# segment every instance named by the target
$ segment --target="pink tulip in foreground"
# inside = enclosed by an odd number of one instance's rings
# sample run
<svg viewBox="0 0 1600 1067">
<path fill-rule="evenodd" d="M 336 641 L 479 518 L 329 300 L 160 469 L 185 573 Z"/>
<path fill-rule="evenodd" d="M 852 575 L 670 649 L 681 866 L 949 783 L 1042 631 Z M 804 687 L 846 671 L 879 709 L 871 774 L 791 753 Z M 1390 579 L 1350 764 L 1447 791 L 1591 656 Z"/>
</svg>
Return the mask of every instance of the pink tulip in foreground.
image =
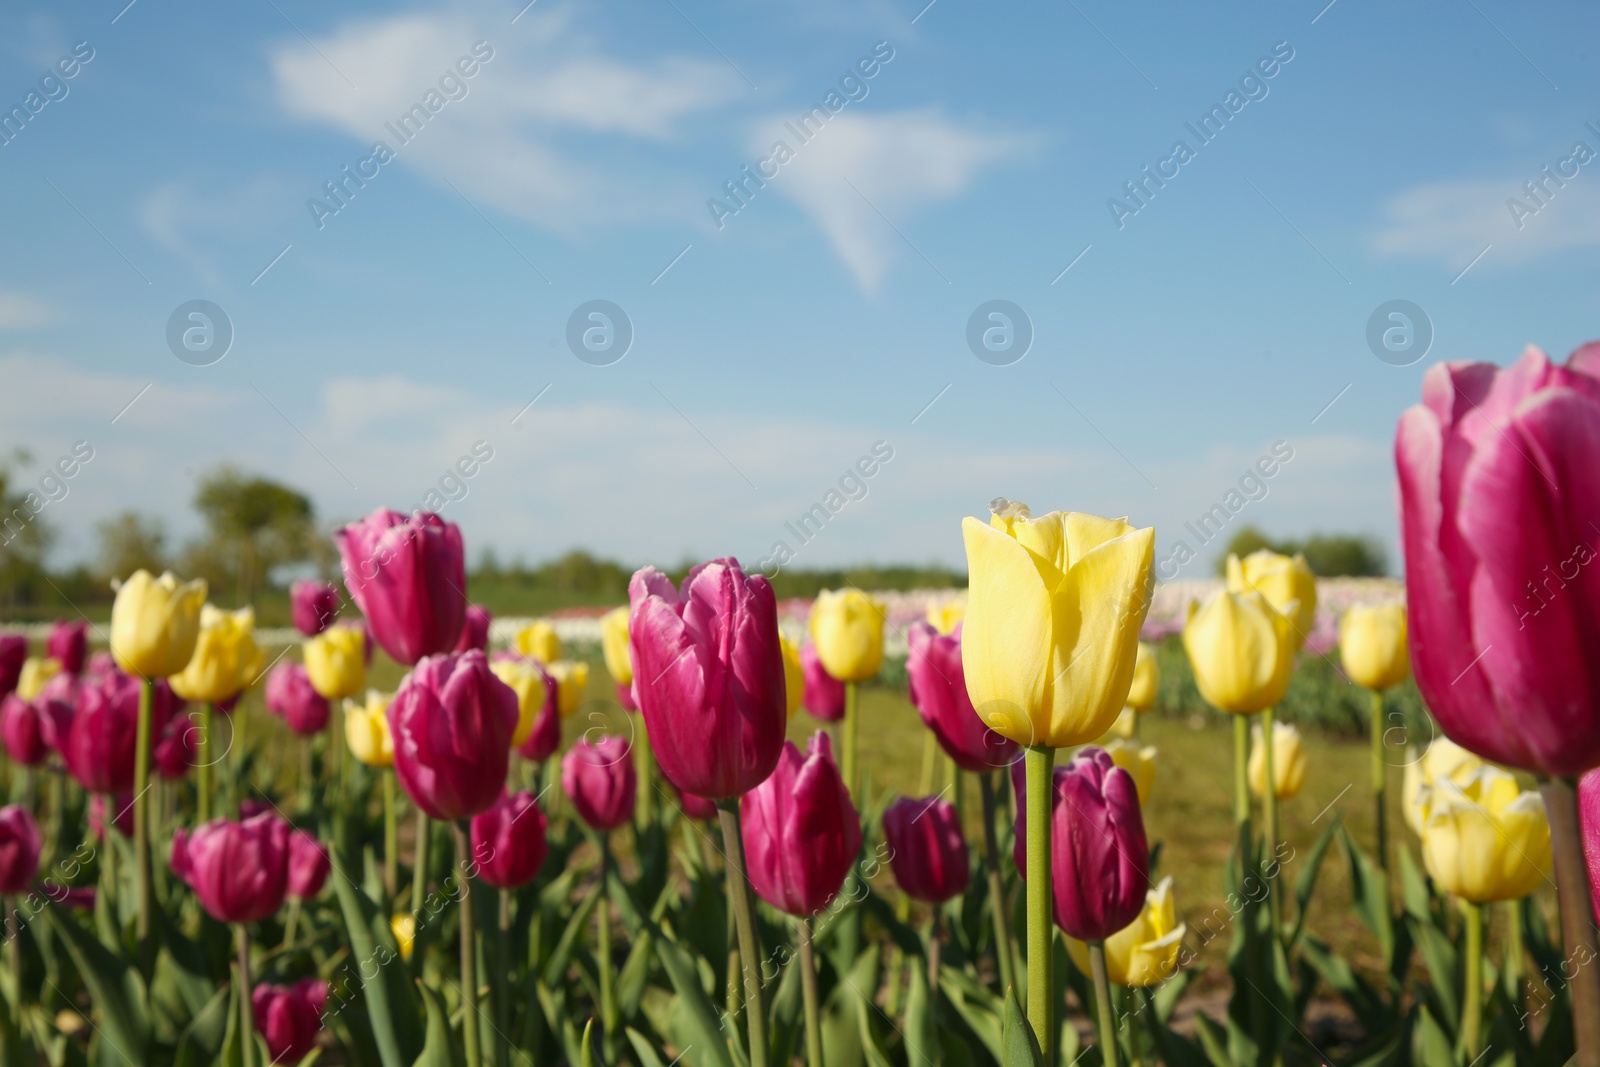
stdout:
<svg viewBox="0 0 1600 1067">
<path fill-rule="evenodd" d="M 430 818 L 455 821 L 469 818 L 491 807 L 501 794 L 507 775 L 511 742 L 519 714 L 516 694 L 492 672 L 483 653 L 476 650 L 462 654 L 431 656 L 417 664 L 388 707 L 387 716 L 394 745 L 394 769 L 404 790 Z"/>
<path fill-rule="evenodd" d="M 181 829 L 174 833 L 171 869 L 193 889 L 205 910 L 220 922 L 242 924 L 260 921 L 276 913 L 283 904 L 288 889 L 290 826 L 274 814 L 263 812 L 237 822 L 218 818 L 188 833 Z"/>
<path fill-rule="evenodd" d="M 290 834 L 287 882 L 287 892 L 290 896 L 306 899 L 314 898 L 322 889 L 331 870 L 331 859 L 327 848 L 312 834 L 304 830 L 296 829 Z"/>
<path fill-rule="evenodd" d="M 897 884 L 911 897 L 929 903 L 942 903 L 964 892 L 969 880 L 968 854 L 958 814 L 953 804 L 935 797 L 923 798 L 902 797 L 891 804 L 884 814 L 884 835 L 890 850 L 890 862 Z"/>
<path fill-rule="evenodd" d="M 632 818 L 637 794 L 637 777 L 630 745 L 624 737 L 609 734 L 594 742 L 585 737 L 574 744 L 562 760 L 562 785 L 579 815 L 590 828 L 603 832 L 614 830 L 624 825 Z"/>
<path fill-rule="evenodd" d="M 782 752 L 787 715 L 785 680 L 773 592 L 764 576 L 745 576 L 736 560 L 727 557 L 692 568 L 680 589 L 653 567 L 642 568 L 631 579 L 629 632 L 634 670 L 633 693 L 645 720 L 651 748 L 665 777 L 681 790 L 712 799 L 737 798 L 767 779 Z"/>
<path fill-rule="evenodd" d="M 399 663 L 412 666 L 425 657 L 454 650 L 465 624 L 466 609 L 464 548 L 459 528 L 430 512 L 420 512 L 410 518 L 388 509 L 378 509 L 359 523 L 342 528 L 334 536 L 341 555 L 346 587 L 365 616 L 372 637 Z"/>
<path fill-rule="evenodd" d="M 289 729 L 300 736 L 315 735 L 326 728 L 330 713 L 330 703 L 314 687 L 305 667 L 297 663 L 284 661 L 275 666 L 268 676 L 265 687 L 265 701 L 268 710 L 284 720 Z"/>
<path fill-rule="evenodd" d="M 859 817 L 832 756 L 831 741 L 821 730 L 813 736 L 804 757 L 792 742 L 785 742 L 776 768 L 768 779 L 741 800 L 742 830 L 748 877 L 757 894 L 769 904 L 796 917 L 812 916 L 828 905 L 839 892 L 861 846 Z"/>
<path fill-rule="evenodd" d="M 516 889 L 536 879 L 548 853 L 546 837 L 547 821 L 532 793 L 519 792 L 501 798 L 494 806 L 474 817 L 471 828 L 472 851 L 480 879 L 498 889 Z"/>
<path fill-rule="evenodd" d="M 252 993 L 251 1002 L 256 1029 L 265 1041 L 273 1064 L 296 1064 L 315 1048 L 318 1034 L 322 1028 L 321 1017 L 327 1001 L 327 983 L 319 979 L 306 978 L 288 987 L 265 983 L 256 986 Z"/>
<path fill-rule="evenodd" d="M 1020 746 L 990 729 L 975 711 L 967 691 L 961 657 L 961 627 L 959 623 L 951 634 L 942 635 L 928 622 L 916 622 L 907 629 L 908 655 L 906 663 L 911 701 L 942 747 L 960 769 L 979 774 L 1016 763 Z"/>
<path fill-rule="evenodd" d="M 33 817 L 25 808 L 13 805 L 0 808 L 0 895 L 10 896 L 29 892 L 37 872 L 43 837 Z"/>
<path fill-rule="evenodd" d="M 294 582 L 290 588 L 291 617 L 295 628 L 305 636 L 311 637 L 321 633 L 333 622 L 338 613 L 341 599 L 337 589 L 332 583 L 316 581 L 303 580 Z"/>
</svg>

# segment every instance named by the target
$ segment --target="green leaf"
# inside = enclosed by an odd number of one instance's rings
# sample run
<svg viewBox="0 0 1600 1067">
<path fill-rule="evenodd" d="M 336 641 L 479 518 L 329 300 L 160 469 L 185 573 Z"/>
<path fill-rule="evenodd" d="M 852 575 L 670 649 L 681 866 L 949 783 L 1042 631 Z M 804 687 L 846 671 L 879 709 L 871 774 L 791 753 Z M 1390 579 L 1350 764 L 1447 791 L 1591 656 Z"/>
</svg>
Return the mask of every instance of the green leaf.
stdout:
<svg viewBox="0 0 1600 1067">
<path fill-rule="evenodd" d="M 1416 866 L 1409 849 L 1401 848 L 1398 852 L 1401 877 L 1402 897 L 1403 908 L 1407 914 L 1421 921 L 1432 921 L 1434 917 L 1433 898 L 1428 883 Z"/>
<path fill-rule="evenodd" d="M 41 911 L 54 932 L 65 944 L 100 1015 L 98 1026 L 102 1060 L 113 1055 L 130 1067 L 145 1067 L 149 1062 L 150 1023 L 144 1008 L 145 984 L 135 968 L 99 943 L 62 908 L 48 907 Z"/>
<path fill-rule="evenodd" d="M 421 1023 L 424 1007 L 418 1000 L 413 981 L 404 966 L 394 966 L 401 958 L 388 921 L 375 902 L 345 876 L 342 857 L 335 855 L 333 879 L 350 942 L 351 966 L 361 982 L 366 1008 L 383 1067 L 408 1067 L 422 1051 L 425 1039 Z"/>
<path fill-rule="evenodd" d="M 639 1060 L 640 1067 L 664 1067 L 663 1061 L 645 1036 L 632 1027 L 625 1027 L 625 1034 Z"/>
<path fill-rule="evenodd" d="M 194 1017 L 178 1038 L 173 1067 L 206 1067 L 218 1058 L 227 1034 L 230 1010 L 233 1003 L 231 987 L 217 991 L 210 1000 Z"/>
<path fill-rule="evenodd" d="M 949 966 L 942 966 L 940 977 L 940 983 L 945 1003 L 954 1009 L 995 1060 L 1004 1060 L 1003 1030 L 1004 998 L 997 996 L 968 972 Z"/>
<path fill-rule="evenodd" d="M 915 960 L 910 967 L 910 982 L 904 1017 L 903 1036 L 908 1062 L 914 1064 L 939 1062 L 936 1031 L 928 981 L 925 967 Z"/>
<path fill-rule="evenodd" d="M 460 1067 L 462 1059 L 455 1035 L 450 1025 L 447 1013 L 437 994 L 419 981 L 416 985 L 426 1010 L 426 1035 L 424 1047 L 411 1067 Z"/>
<path fill-rule="evenodd" d="M 1392 957 L 1394 946 L 1393 920 L 1391 916 L 1387 883 L 1384 874 L 1341 826 L 1339 835 L 1348 860 L 1353 902 L 1357 914 L 1378 939 L 1382 956 L 1386 961 Z"/>
<path fill-rule="evenodd" d="M 1412 1058 L 1416 1067 L 1456 1067 L 1451 1039 L 1446 1031 L 1434 1018 L 1426 1006 L 1419 1006 L 1415 1028 L 1412 1035 L 1413 1039 Z"/>
<path fill-rule="evenodd" d="M 697 1053 L 694 1062 L 719 1067 L 733 1067 L 733 1060 L 728 1051 L 728 1035 L 724 1032 L 716 1012 L 701 987 L 696 969 L 688 953 L 677 943 L 663 935 L 656 939 L 655 950 L 677 994 L 677 1002 L 673 1020 L 673 1040 L 682 1048 L 694 1048 Z"/>
<path fill-rule="evenodd" d="M 592 1032 L 595 1021 L 592 1017 L 586 1021 L 582 1034 L 580 1058 L 580 1067 L 594 1067 L 594 1061 L 592 1043 Z"/>
<path fill-rule="evenodd" d="M 1194 1019 L 1196 1032 L 1207 1059 L 1215 1067 L 1236 1067 L 1228 1049 L 1228 1034 L 1223 1027 L 1202 1012 L 1196 1012 Z"/>
<path fill-rule="evenodd" d="M 545 962 L 542 972 L 542 978 L 545 986 L 556 987 L 564 984 L 566 972 L 574 952 L 582 942 L 589 920 L 600 901 L 603 887 L 597 884 L 572 913 L 556 947 Z"/>
<path fill-rule="evenodd" d="M 1336 816 L 1322 833 L 1313 847 L 1295 883 L 1296 917 L 1287 945 L 1292 948 L 1297 944 L 1302 934 L 1308 910 L 1325 856 L 1337 832 L 1342 825 L 1342 816 Z"/>
<path fill-rule="evenodd" d="M 1004 999 L 1002 1031 L 1003 1053 L 1001 1060 L 1003 1067 L 1044 1067 L 1044 1058 L 1037 1041 L 1014 995 L 1007 995 Z"/>
<path fill-rule="evenodd" d="M 1408 916 L 1408 924 L 1413 933 L 1419 952 L 1429 973 L 1430 982 L 1420 986 L 1419 991 L 1429 1002 L 1440 1019 L 1434 1025 L 1440 1025 L 1453 1032 L 1459 1024 L 1459 958 L 1454 944 L 1446 933 L 1431 922 L 1423 922 Z"/>
</svg>

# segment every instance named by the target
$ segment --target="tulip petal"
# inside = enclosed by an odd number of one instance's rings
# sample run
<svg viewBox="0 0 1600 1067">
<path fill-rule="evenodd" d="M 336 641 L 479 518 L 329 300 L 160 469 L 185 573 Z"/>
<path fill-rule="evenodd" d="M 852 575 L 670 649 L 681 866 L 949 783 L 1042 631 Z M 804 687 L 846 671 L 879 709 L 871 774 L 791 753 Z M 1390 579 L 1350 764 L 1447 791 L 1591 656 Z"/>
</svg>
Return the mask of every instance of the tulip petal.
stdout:
<svg viewBox="0 0 1600 1067">
<path fill-rule="evenodd" d="M 1021 744 L 1041 743 L 1043 731 L 1035 729 L 1033 716 L 1046 708 L 1052 659 L 1050 640 L 1052 610 L 1050 593 L 1062 579 L 1053 566 L 1008 535 L 969 517 L 962 526 L 970 574 L 968 611 L 962 633 L 962 655 L 968 692 L 977 713 L 995 731 Z"/>
</svg>

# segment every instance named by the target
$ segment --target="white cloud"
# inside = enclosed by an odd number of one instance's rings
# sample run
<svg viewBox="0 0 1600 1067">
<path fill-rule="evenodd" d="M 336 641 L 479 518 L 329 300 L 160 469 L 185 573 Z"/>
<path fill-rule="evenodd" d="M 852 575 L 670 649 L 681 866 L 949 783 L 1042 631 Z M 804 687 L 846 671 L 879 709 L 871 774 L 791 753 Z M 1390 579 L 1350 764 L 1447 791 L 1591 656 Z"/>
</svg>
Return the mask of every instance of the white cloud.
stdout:
<svg viewBox="0 0 1600 1067">
<path fill-rule="evenodd" d="M 906 252 L 905 239 L 897 232 L 918 209 L 959 196 L 969 188 L 981 169 L 1023 149 L 1026 139 L 1010 135 L 983 133 L 957 125 L 933 108 L 881 113 L 839 113 L 802 145 L 783 124 L 791 116 L 776 116 L 760 125 L 749 141 L 749 150 L 764 159 L 772 153 L 774 134 L 796 153 L 772 181 L 773 187 L 796 203 L 815 220 L 863 289 L 874 294 L 893 258 Z"/>
<path fill-rule="evenodd" d="M 1383 221 L 1370 238 L 1371 247 L 1379 255 L 1434 260 L 1455 271 L 1463 268 L 1487 246 L 1493 246 L 1482 265 L 1491 267 L 1500 261 L 1525 262 L 1567 249 L 1600 245 L 1600 174 L 1587 173 L 1600 165 L 1592 162 L 1561 188 L 1553 187 L 1542 208 L 1524 192 L 1523 183 L 1538 175 L 1508 176 L 1498 179 L 1466 179 L 1423 184 L 1396 194 L 1383 205 Z M 1537 212 L 1530 215 L 1514 212 L 1509 205 L 1514 200 Z"/>
<path fill-rule="evenodd" d="M 26 294 L 0 289 L 0 330 L 17 330 L 34 328 L 54 321 L 57 316 L 54 307 L 39 298 Z"/>
<path fill-rule="evenodd" d="M 220 285 L 224 274 L 218 264 L 218 252 L 245 244 L 256 247 L 259 237 L 277 220 L 286 216 L 289 205 L 297 205 L 293 193 L 282 179 L 264 175 L 233 185 L 207 191 L 186 180 L 163 183 L 146 196 L 136 209 L 141 227 L 158 243 L 185 261 L 208 285 Z"/>
</svg>

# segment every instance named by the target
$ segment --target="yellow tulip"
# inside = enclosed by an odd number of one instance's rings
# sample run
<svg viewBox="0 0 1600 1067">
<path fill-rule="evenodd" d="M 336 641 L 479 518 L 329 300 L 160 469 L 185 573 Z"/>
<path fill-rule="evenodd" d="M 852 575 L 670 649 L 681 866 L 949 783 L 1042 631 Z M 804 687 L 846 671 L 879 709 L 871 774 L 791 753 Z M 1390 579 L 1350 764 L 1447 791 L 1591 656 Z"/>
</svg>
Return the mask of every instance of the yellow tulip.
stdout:
<svg viewBox="0 0 1600 1067">
<path fill-rule="evenodd" d="M 941 601 L 930 603 L 925 611 L 927 620 L 940 634 L 948 635 L 963 621 L 967 607 L 967 600 L 964 594 Z"/>
<path fill-rule="evenodd" d="M 1144 908 L 1135 922 L 1104 940 L 1104 951 L 1107 976 L 1110 982 L 1127 987 L 1145 987 L 1162 983 L 1177 973 L 1186 925 L 1177 923 L 1172 891 L 1172 879 L 1169 875 L 1148 892 Z M 1066 937 L 1066 947 L 1082 973 L 1090 973 L 1090 964 L 1087 944 Z"/>
<path fill-rule="evenodd" d="M 1290 616 L 1275 609 L 1259 592 L 1236 593 L 1219 588 L 1199 605 L 1192 603 L 1182 638 L 1200 693 L 1213 707 L 1237 714 L 1252 714 L 1280 702 L 1289 684 L 1297 648 Z"/>
<path fill-rule="evenodd" d="M 1131 685 L 1140 629 L 1148 611 L 1153 571 L 1154 529 L 1082 513 L 1053 512 L 1035 519 L 1025 505 L 997 499 L 989 525 L 970 517 L 962 521 L 969 575 L 969 602 L 962 633 L 962 656 L 967 689 L 976 710 L 993 730 L 1021 744 L 1066 747 L 1090 741 L 1106 732 L 1124 706 Z"/>
<path fill-rule="evenodd" d="M 537 718 L 544 708 L 548 695 L 543 675 L 532 661 L 524 658 L 507 658 L 491 661 L 490 670 L 517 695 L 519 714 L 512 741 L 512 748 L 521 746 L 530 735 Z"/>
<path fill-rule="evenodd" d="M 603 656 L 608 672 L 619 686 L 630 686 L 633 680 L 628 624 L 629 620 L 629 607 L 617 607 L 600 618 Z"/>
<path fill-rule="evenodd" d="M 545 663 L 546 669 L 558 682 L 558 712 L 564 718 L 570 716 L 582 702 L 588 682 L 589 664 L 585 661 L 573 661 L 558 660 Z"/>
<path fill-rule="evenodd" d="M 1132 739 L 1137 731 L 1136 712 L 1130 707 L 1124 707 L 1107 732 L 1106 737 L 1126 739 Z"/>
<path fill-rule="evenodd" d="M 254 610 L 248 607 L 229 612 L 205 603 L 200 614 L 200 629 L 193 655 L 182 671 L 171 676 L 169 683 L 174 692 L 185 700 L 215 704 L 228 700 L 255 682 L 264 665 L 264 656 L 254 640 Z"/>
<path fill-rule="evenodd" d="M 1404 681 L 1410 671 L 1407 637 L 1407 613 L 1403 603 L 1372 606 L 1353 605 L 1341 616 L 1339 627 L 1339 649 L 1344 670 L 1351 680 L 1366 688 L 1377 691 L 1385 690 Z"/>
<path fill-rule="evenodd" d="M 1424 864 L 1435 882 L 1453 895 L 1476 904 L 1518 899 L 1532 893 L 1548 879 L 1552 864 L 1550 832 L 1543 801 L 1538 792 L 1521 790 L 1513 776 L 1492 766 L 1483 766 L 1462 786 L 1446 778 L 1437 783 L 1422 837 Z"/>
<path fill-rule="evenodd" d="M 61 663 L 53 658 L 26 657 L 19 675 L 16 687 L 16 693 L 22 700 L 31 701 L 38 697 L 47 683 L 61 671 Z"/>
<path fill-rule="evenodd" d="M 351 697 L 362 691 L 366 686 L 365 631 L 355 627 L 335 625 L 302 643 L 304 664 L 310 681 L 319 694 L 330 700 Z"/>
<path fill-rule="evenodd" d="M 1148 801 L 1156 777 L 1156 747 L 1142 746 L 1136 742 L 1118 738 L 1105 743 L 1102 747 L 1111 757 L 1116 765 L 1129 773 L 1135 783 L 1141 807 Z"/>
<path fill-rule="evenodd" d="M 206 599 L 207 585 L 204 579 L 196 579 L 180 584 L 172 572 L 164 572 L 158 579 L 140 569 L 122 583 L 115 596 L 111 618 L 110 647 L 118 666 L 125 672 L 145 678 L 170 677 L 183 669 L 191 657 L 199 634 L 201 609 Z"/>
<path fill-rule="evenodd" d="M 404 962 L 410 962 L 414 946 L 416 924 L 415 917 L 407 912 L 392 916 L 390 927 Z"/>
<path fill-rule="evenodd" d="M 787 713 L 792 716 L 799 707 L 803 697 L 805 680 L 798 646 L 787 637 L 780 633 L 779 637 L 784 669 Z"/>
<path fill-rule="evenodd" d="M 1408 825 L 1420 836 L 1428 819 L 1433 788 L 1443 781 L 1448 780 L 1459 786 L 1465 784 L 1486 764 L 1482 759 L 1442 735 L 1435 738 L 1420 758 L 1405 765 L 1402 792 L 1402 809 Z"/>
<path fill-rule="evenodd" d="M 1148 711 L 1154 706 L 1158 692 L 1159 680 L 1159 672 L 1156 649 L 1148 642 L 1141 641 L 1138 643 L 1133 675 L 1126 704 L 1138 712 Z"/>
<path fill-rule="evenodd" d="M 846 682 L 867 680 L 878 674 L 883 658 L 885 612 L 881 605 L 857 589 L 821 591 L 814 602 L 809 621 L 809 631 L 824 669 L 833 677 Z"/>
<path fill-rule="evenodd" d="M 1277 800 L 1287 800 L 1297 795 L 1303 787 L 1308 766 L 1308 757 L 1299 731 L 1289 724 L 1275 721 L 1273 725 L 1272 753 L 1275 793 Z M 1255 796 L 1264 798 L 1266 786 L 1266 761 L 1262 726 L 1258 723 L 1253 726 L 1252 746 L 1247 767 L 1249 786 Z"/>
<path fill-rule="evenodd" d="M 388 705 L 394 695 L 368 690 L 363 704 L 347 699 L 344 703 L 345 729 L 347 744 L 355 758 L 368 766 L 384 768 L 392 766 L 394 759 L 393 741 L 386 714 Z"/>
<path fill-rule="evenodd" d="M 1251 591 L 1259 592 L 1272 607 L 1290 619 L 1294 650 L 1298 651 L 1314 627 L 1317 602 L 1316 580 L 1302 553 L 1289 557 L 1262 548 L 1241 560 L 1230 554 L 1226 567 L 1227 588 L 1236 594 Z"/>
<path fill-rule="evenodd" d="M 529 656 L 548 664 L 560 659 L 562 651 L 561 642 L 553 626 L 548 620 L 540 619 L 529 624 L 515 635 L 514 644 L 516 651 L 525 656 Z"/>
</svg>

